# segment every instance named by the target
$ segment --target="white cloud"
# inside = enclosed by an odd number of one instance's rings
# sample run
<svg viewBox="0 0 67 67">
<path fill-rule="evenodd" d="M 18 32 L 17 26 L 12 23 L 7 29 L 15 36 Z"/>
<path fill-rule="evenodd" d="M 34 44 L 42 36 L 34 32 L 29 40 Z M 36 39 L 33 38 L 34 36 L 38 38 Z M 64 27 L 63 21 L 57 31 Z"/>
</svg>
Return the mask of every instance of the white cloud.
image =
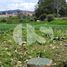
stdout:
<svg viewBox="0 0 67 67">
<path fill-rule="evenodd" d="M 9 5 L 5 8 L 10 9 L 20 9 L 25 10 L 29 10 L 33 11 L 35 7 L 36 4 L 34 3 L 17 3 L 13 4 L 7 4 Z"/>
<path fill-rule="evenodd" d="M 0 4 L 0 10 L 10 10 L 11 9 L 13 10 L 14 9 L 30 10 L 30 11 L 33 11 L 37 2 L 33 2 L 31 1 L 31 2 L 25 2 L 26 0 L 4 0 L 4 1 L 0 0 L 0 2 L 1 4 Z M 27 0 L 28 1 L 28 0 Z M 30 1 L 30 0 L 29 0 Z"/>
</svg>

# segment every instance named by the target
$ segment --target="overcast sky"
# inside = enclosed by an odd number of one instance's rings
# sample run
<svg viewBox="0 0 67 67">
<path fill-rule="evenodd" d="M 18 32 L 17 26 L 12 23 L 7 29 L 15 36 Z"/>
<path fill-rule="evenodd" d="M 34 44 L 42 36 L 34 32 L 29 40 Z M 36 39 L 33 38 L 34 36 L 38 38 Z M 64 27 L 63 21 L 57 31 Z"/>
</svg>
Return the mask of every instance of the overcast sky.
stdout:
<svg viewBox="0 0 67 67">
<path fill-rule="evenodd" d="M 35 5 L 37 4 L 38 0 L 0 0 L 0 11 L 3 10 L 8 10 L 21 9 L 23 10 L 34 11 Z"/>
</svg>

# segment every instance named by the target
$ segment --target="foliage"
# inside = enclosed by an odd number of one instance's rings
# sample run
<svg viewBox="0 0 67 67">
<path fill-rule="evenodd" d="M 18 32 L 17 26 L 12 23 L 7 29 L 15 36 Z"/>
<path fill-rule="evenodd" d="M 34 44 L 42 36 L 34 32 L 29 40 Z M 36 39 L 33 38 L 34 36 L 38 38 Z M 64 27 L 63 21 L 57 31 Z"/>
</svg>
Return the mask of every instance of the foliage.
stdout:
<svg viewBox="0 0 67 67">
<path fill-rule="evenodd" d="M 46 14 L 42 14 L 39 18 L 39 20 L 44 21 L 46 18 Z"/>
<path fill-rule="evenodd" d="M 54 16 L 52 15 L 47 15 L 47 19 L 49 23 L 51 21 L 54 20 Z"/>
<path fill-rule="evenodd" d="M 67 11 L 63 8 L 62 7 L 60 11 L 59 9 L 59 13 L 61 17 L 65 16 L 66 12 Z"/>
<path fill-rule="evenodd" d="M 37 18 L 41 16 L 41 15 L 45 13 L 48 14 L 56 14 L 56 16 L 59 16 L 60 13 L 60 16 L 65 16 L 66 14 L 66 1 L 64 0 L 39 0 L 37 8 L 35 10 L 35 15 Z M 62 13 L 63 13 L 63 14 L 62 15 Z"/>
<path fill-rule="evenodd" d="M 0 22 L 6 23 L 8 21 L 6 20 L 8 19 L 4 18 L 0 20 Z"/>
<path fill-rule="evenodd" d="M 11 16 L 4 18 L 0 18 L 0 23 L 1 23 L 14 24 L 23 23 L 27 23 L 31 21 L 32 16 L 30 17 L 31 16 L 26 16 L 23 15 L 19 16 L 13 16 L 15 17 Z"/>
</svg>

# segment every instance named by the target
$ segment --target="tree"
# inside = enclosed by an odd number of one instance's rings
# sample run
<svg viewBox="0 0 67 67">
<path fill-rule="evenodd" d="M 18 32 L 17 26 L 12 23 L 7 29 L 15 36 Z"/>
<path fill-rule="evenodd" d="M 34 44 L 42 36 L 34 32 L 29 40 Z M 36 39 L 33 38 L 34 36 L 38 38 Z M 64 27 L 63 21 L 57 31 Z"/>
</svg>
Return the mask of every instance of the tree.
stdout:
<svg viewBox="0 0 67 67">
<path fill-rule="evenodd" d="M 38 6 L 35 10 L 35 14 L 37 18 L 41 16 L 39 15 L 43 15 L 44 13 L 48 14 L 53 12 L 52 9 L 52 7 L 50 7 L 51 0 L 39 0 L 38 5 Z"/>
<path fill-rule="evenodd" d="M 61 11 L 62 7 L 65 11 L 66 7 L 66 0 L 39 0 L 38 5 L 38 6 L 35 10 L 35 15 L 37 18 L 41 15 L 45 13 L 48 14 L 57 14 L 55 15 L 59 16 L 59 11 Z"/>
<path fill-rule="evenodd" d="M 65 13 L 67 17 L 67 5 L 66 3 L 66 8 Z"/>
<path fill-rule="evenodd" d="M 59 12 L 62 11 L 63 11 L 64 12 L 66 4 L 66 0 L 54 0 L 53 3 L 53 9 L 56 10 L 56 15 L 59 16 Z M 64 10 L 62 10 L 62 9 L 63 9 Z"/>
</svg>

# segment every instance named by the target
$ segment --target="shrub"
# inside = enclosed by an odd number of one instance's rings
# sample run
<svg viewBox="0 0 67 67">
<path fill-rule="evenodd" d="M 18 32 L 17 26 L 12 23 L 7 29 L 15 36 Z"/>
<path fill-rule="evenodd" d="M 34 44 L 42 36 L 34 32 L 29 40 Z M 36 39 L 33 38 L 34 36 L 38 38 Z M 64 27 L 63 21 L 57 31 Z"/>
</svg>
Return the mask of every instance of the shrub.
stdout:
<svg viewBox="0 0 67 67">
<path fill-rule="evenodd" d="M 6 22 L 8 21 L 4 18 L 0 21 L 2 22 Z"/>
<path fill-rule="evenodd" d="M 22 23 L 23 21 L 23 19 L 20 19 L 19 22 Z"/>
<path fill-rule="evenodd" d="M 47 18 L 48 22 L 52 21 L 53 19 L 54 21 L 54 16 L 52 15 L 48 15 Z"/>
<path fill-rule="evenodd" d="M 39 18 L 39 20 L 44 21 L 46 18 L 46 14 L 42 14 Z"/>
<path fill-rule="evenodd" d="M 32 18 L 33 21 L 37 21 L 37 18 L 35 17 Z"/>
</svg>

